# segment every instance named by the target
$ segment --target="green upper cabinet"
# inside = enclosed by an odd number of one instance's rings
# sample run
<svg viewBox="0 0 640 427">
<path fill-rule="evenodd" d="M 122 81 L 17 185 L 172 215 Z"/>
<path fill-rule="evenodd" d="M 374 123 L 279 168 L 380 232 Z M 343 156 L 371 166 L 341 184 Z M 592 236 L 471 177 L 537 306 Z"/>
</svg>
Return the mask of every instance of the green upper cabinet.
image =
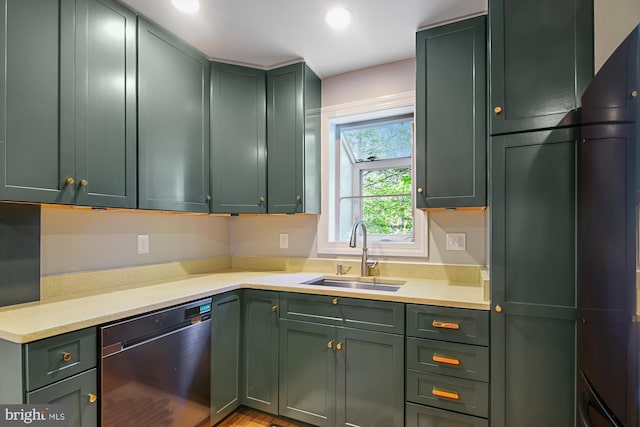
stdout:
<svg viewBox="0 0 640 427">
<path fill-rule="evenodd" d="M 72 203 L 111 207 L 136 207 L 136 108 L 135 99 L 136 47 L 135 14 L 112 0 L 3 0 L 0 12 L 0 53 L 6 64 L 0 70 L 0 95 L 3 105 L 0 116 L 0 199 L 7 200 L 50 203 Z"/>
<path fill-rule="evenodd" d="M 491 144 L 491 210 L 492 216 L 491 239 L 491 299 L 493 310 L 491 316 L 491 425 L 496 427 L 515 426 L 574 426 L 576 370 L 575 358 L 576 344 L 576 156 L 578 132 L 574 127 L 554 130 L 531 132 L 493 137 Z"/>
<path fill-rule="evenodd" d="M 75 123 L 76 145 L 76 171 L 77 203 L 85 205 L 135 208 L 136 204 L 137 174 L 136 76 L 136 15 L 113 0 L 85 0 L 76 2 L 76 118 Z"/>
<path fill-rule="evenodd" d="M 211 164 L 212 212 L 223 213 L 266 213 L 267 180 L 266 171 L 266 71 L 226 64 L 211 62 Z"/>
<path fill-rule="evenodd" d="M 267 163 L 268 199 L 268 213 L 320 213 L 320 119 L 321 81 L 305 63 L 297 63 L 267 72 L 267 135 L 268 159 Z"/>
<path fill-rule="evenodd" d="M 209 62 L 202 54 L 170 34 L 140 18 L 138 29 L 138 100 L 139 208 L 196 212 L 209 212 L 209 180 Z"/>
<path fill-rule="evenodd" d="M 416 36 L 416 180 L 417 194 L 416 207 L 421 208 L 445 208 L 486 206 L 486 20 L 485 15 L 470 19 L 418 32 Z"/>
<path fill-rule="evenodd" d="M 580 105 L 580 97 L 593 75 L 593 0 L 489 0 L 491 91 L 490 100 L 491 134 L 497 134 L 552 127 L 562 124 L 573 124 L 577 118 L 576 110 Z"/>
</svg>

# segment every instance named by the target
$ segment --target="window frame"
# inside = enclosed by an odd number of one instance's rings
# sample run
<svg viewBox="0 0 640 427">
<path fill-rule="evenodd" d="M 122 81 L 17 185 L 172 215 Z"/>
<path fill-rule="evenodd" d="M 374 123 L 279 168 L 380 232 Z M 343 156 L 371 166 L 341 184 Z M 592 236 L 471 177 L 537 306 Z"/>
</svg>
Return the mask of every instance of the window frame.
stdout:
<svg viewBox="0 0 640 427">
<path fill-rule="evenodd" d="M 401 93 L 331 106 L 323 107 L 321 111 L 321 140 L 322 210 L 318 220 L 317 233 L 317 251 L 319 255 L 360 255 L 362 250 L 359 244 L 357 248 L 350 248 L 347 242 L 336 242 L 329 239 L 330 234 L 335 235 L 337 207 L 333 206 L 334 211 L 330 212 L 331 207 L 330 198 L 335 198 L 339 191 L 335 177 L 336 169 L 335 162 L 337 153 L 335 152 L 336 126 L 340 124 L 361 121 L 375 120 L 412 113 L 415 121 L 415 91 Z M 385 257 L 395 257 L 428 258 L 428 213 L 415 208 L 415 185 L 412 185 L 412 199 L 414 222 L 414 242 L 394 242 L 369 240 L 369 253 L 374 256 Z M 412 156 L 410 164 L 413 182 L 415 183 L 415 137 L 412 142 Z"/>
</svg>

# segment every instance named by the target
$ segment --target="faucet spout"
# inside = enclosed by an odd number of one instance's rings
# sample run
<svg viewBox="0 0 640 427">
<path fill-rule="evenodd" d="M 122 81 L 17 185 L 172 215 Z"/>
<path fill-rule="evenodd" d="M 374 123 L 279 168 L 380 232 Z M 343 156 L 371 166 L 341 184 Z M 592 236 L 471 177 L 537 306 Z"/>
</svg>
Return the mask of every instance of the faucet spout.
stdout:
<svg viewBox="0 0 640 427">
<path fill-rule="evenodd" d="M 375 266 L 378 262 L 372 262 L 368 259 L 367 236 L 366 226 L 362 220 L 357 220 L 353 227 L 349 244 L 350 247 L 355 248 L 357 243 L 357 230 L 359 226 L 362 228 L 362 246 L 361 269 L 361 276 L 365 277 L 369 275 L 369 264 Z"/>
</svg>

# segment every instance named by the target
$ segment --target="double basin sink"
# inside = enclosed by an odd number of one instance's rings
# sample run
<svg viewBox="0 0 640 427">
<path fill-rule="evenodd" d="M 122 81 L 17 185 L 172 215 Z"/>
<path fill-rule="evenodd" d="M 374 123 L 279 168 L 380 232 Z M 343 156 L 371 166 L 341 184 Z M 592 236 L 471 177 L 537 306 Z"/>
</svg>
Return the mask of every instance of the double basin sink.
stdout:
<svg viewBox="0 0 640 427">
<path fill-rule="evenodd" d="M 356 289 L 380 291 L 395 292 L 406 282 L 396 281 L 386 281 L 373 277 L 360 280 L 353 278 L 348 278 L 324 277 L 307 281 L 300 283 L 303 285 L 308 285 L 334 287 Z"/>
</svg>

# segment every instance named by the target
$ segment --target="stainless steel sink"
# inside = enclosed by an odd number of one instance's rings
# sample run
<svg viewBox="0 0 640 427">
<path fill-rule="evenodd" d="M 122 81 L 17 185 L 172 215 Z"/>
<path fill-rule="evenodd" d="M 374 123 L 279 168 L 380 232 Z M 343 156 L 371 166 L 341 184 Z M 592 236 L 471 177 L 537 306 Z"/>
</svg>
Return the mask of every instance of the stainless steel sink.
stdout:
<svg viewBox="0 0 640 427">
<path fill-rule="evenodd" d="M 348 280 L 324 278 L 307 281 L 302 283 L 303 284 L 321 286 L 335 287 L 355 289 L 371 290 L 393 292 L 398 291 L 404 282 L 397 282 L 393 283 L 387 282 L 382 282 L 374 279 L 370 282 L 368 281 Z"/>
</svg>

